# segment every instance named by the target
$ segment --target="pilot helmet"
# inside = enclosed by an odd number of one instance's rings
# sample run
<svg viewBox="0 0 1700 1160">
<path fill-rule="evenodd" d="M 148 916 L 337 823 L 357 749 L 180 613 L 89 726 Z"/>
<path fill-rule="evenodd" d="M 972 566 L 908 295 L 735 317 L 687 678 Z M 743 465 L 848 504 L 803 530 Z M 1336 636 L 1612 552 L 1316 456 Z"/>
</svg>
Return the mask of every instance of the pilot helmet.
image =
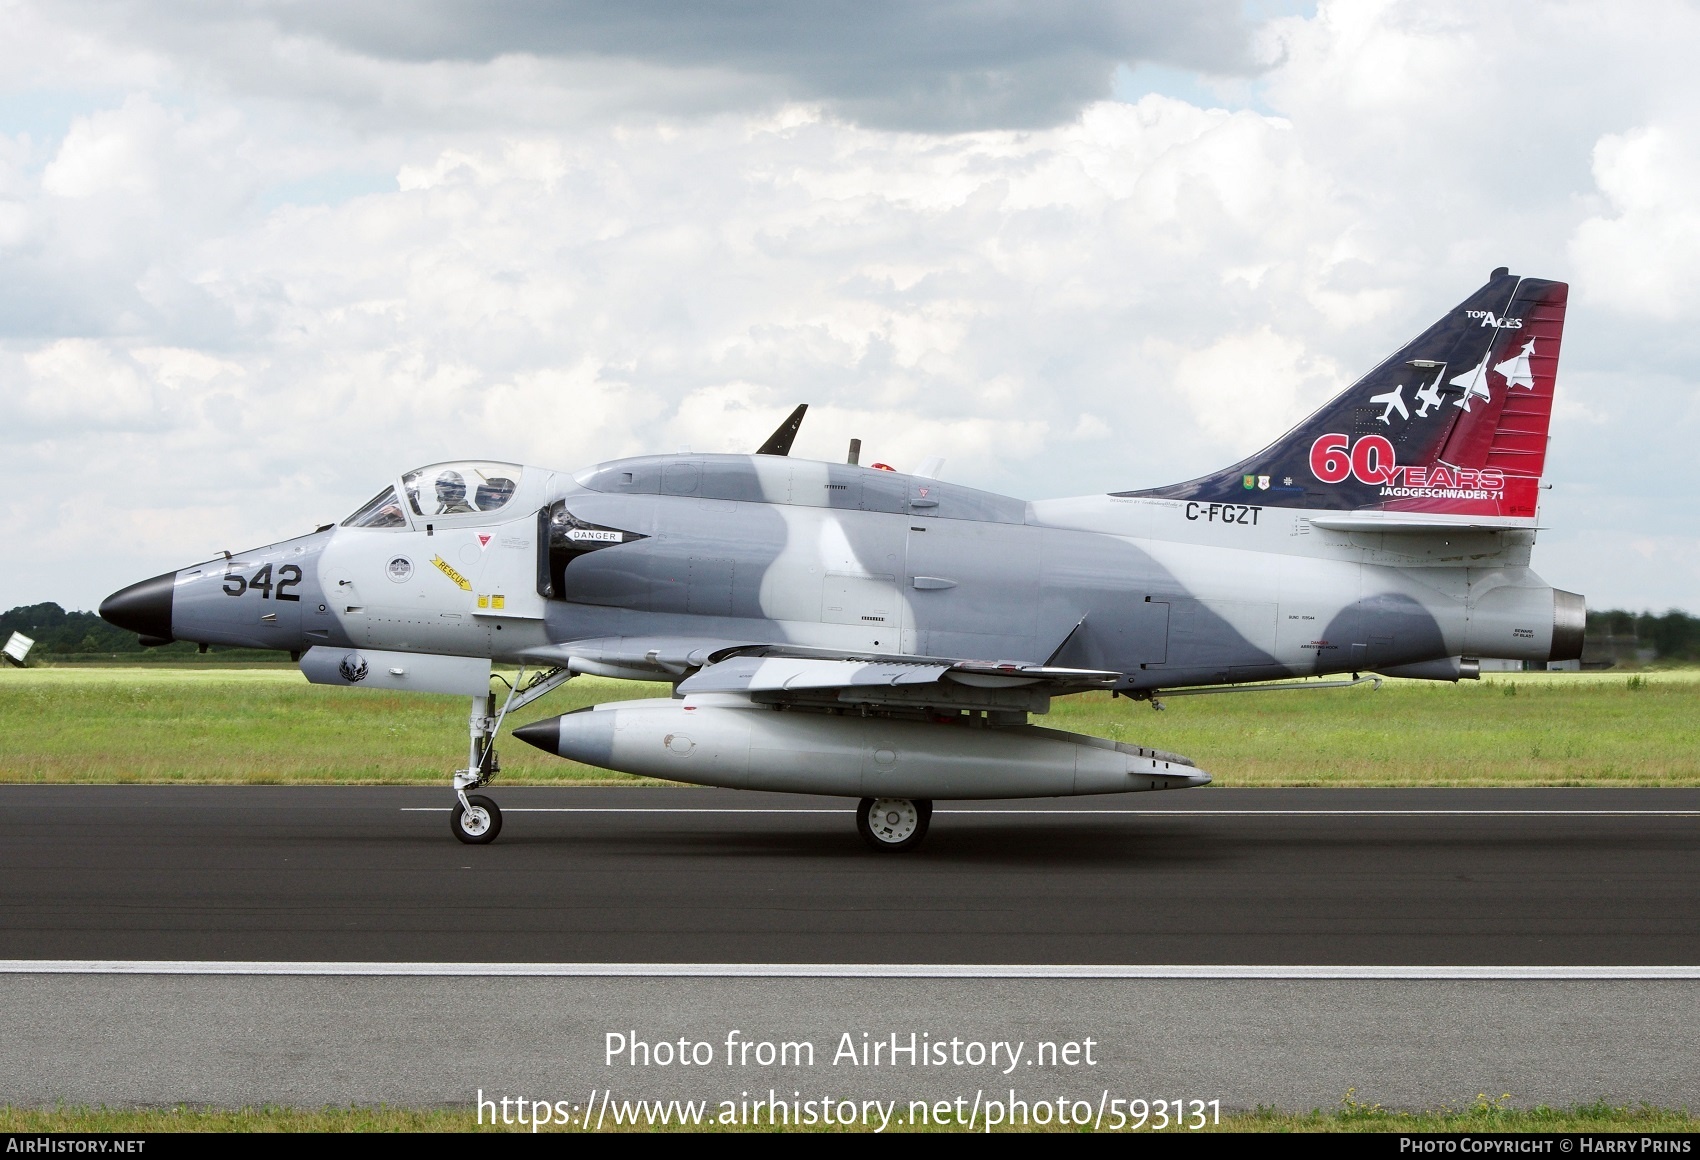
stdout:
<svg viewBox="0 0 1700 1160">
<path fill-rule="evenodd" d="M 466 489 L 463 477 L 455 470 L 445 470 L 439 474 L 435 484 L 437 499 L 440 505 L 450 505 L 463 503 L 465 499 Z"/>
</svg>

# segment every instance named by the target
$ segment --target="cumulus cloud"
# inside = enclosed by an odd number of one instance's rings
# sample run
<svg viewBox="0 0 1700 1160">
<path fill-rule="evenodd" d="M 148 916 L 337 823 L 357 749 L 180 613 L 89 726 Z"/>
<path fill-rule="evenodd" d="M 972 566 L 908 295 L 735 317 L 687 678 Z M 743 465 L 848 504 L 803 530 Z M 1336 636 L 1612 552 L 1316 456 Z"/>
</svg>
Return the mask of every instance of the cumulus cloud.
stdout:
<svg viewBox="0 0 1700 1160">
<path fill-rule="evenodd" d="M 1231 334 L 1204 348 L 1186 352 L 1177 361 L 1172 381 L 1194 410 L 1199 426 L 1238 456 L 1251 453 L 1271 442 L 1271 434 L 1287 430 L 1345 385 L 1330 361 L 1308 354 L 1302 343 L 1275 333 L 1267 325 L 1250 332 Z"/>
<path fill-rule="evenodd" d="M 656 6 L 428 7 L 404 30 L 383 10 L 299 4 L 175 10 L 39 2 L 6 9 L 27 43 L 0 43 L 0 160 L 0 448 L 20 483 L 0 510 L 0 533 L 32 551 L 0 557 L 0 604 L 55 598 L 85 605 L 136 577 L 341 517 L 401 469 L 442 458 L 486 455 L 565 469 L 640 451 L 752 449 L 798 401 L 813 404 L 796 452 L 841 459 L 848 437 L 902 468 L 943 455 L 948 477 L 1022 496 L 1061 495 L 1159 484 L 1218 467 L 1256 448 L 1470 292 L 1494 265 L 1575 280 L 1539 563 L 1554 581 L 1610 603 L 1692 604 L 1693 516 L 1646 513 L 1663 472 L 1685 472 L 1695 436 L 1694 257 L 1692 116 L 1700 94 L 1641 22 L 1591 4 L 1332 4 L 1247 27 L 1233 5 L 1160 20 L 1142 5 L 1062 5 L 1044 14 L 973 4 L 832 10 L 815 25 L 757 4 L 713 17 Z M 1102 100 L 1114 64 L 1150 59 L 1242 78 L 1233 103 L 1138 93 Z M 83 103 L 50 135 L 6 122 L 7 103 L 65 83 Z M 1590 547 L 1606 531 L 1655 546 L 1631 573 Z M 962 97 L 955 112 L 927 121 L 903 105 L 937 91 Z M 1678 34 L 1694 13 L 1653 5 Z M 959 78 L 999 77 L 997 101 Z"/>
<path fill-rule="evenodd" d="M 61 0 L 76 22 L 120 30 L 126 38 L 155 44 L 236 86 L 309 88 L 322 98 L 364 104 L 395 95 L 371 61 L 404 63 L 415 95 L 450 77 L 485 85 L 505 71 L 475 66 L 517 64 L 535 85 L 573 90 L 604 112 L 617 107 L 678 113 L 690 108 L 743 109 L 800 100 L 822 102 L 838 115 L 887 128 L 950 130 L 1052 125 L 1070 119 L 1084 103 L 1109 96 L 1113 70 L 1127 61 L 1153 61 L 1225 74 L 1244 74 L 1256 68 L 1249 26 L 1235 0 L 1198 0 L 1181 6 L 1152 0 L 1056 0 L 1017 6 L 998 0 L 890 0 L 805 4 L 758 0 L 731 5 L 667 0 L 433 0 L 397 7 L 318 0 L 265 0 L 236 7 L 221 4 L 91 3 Z M 622 84 L 619 74 L 636 69 L 644 84 Z"/>
<path fill-rule="evenodd" d="M 1693 136 L 1656 124 L 1602 137 L 1592 153 L 1595 182 L 1611 208 L 1606 213 L 1588 218 L 1576 229 L 1571 254 L 1586 278 L 1590 299 L 1667 321 L 1694 317 L 1700 309 L 1700 209 L 1692 196 L 1700 184 L 1700 151 L 1693 146 Z"/>
</svg>

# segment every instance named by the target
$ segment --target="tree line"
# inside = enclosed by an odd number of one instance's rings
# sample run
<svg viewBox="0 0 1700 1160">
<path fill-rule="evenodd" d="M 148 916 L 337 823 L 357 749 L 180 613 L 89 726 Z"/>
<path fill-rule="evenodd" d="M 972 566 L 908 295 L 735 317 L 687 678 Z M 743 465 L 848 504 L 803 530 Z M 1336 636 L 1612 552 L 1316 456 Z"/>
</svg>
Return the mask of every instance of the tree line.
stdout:
<svg viewBox="0 0 1700 1160">
<path fill-rule="evenodd" d="M 143 649 L 136 633 L 112 626 L 92 611 L 67 611 L 54 602 L 15 607 L 0 615 L 0 646 L 14 631 L 36 640 L 28 659 L 59 656 L 68 657 L 111 655 L 149 654 L 160 659 L 197 653 L 197 646 L 189 642 L 179 642 L 153 649 Z M 250 654 L 256 650 L 239 650 Z"/>
<path fill-rule="evenodd" d="M 1672 608 L 1661 615 L 1648 612 L 1635 613 L 1623 610 L 1588 611 L 1585 640 L 1591 643 L 1610 640 L 1633 641 L 1638 648 L 1653 650 L 1655 659 L 1677 661 L 1700 661 L 1700 618 Z"/>
</svg>

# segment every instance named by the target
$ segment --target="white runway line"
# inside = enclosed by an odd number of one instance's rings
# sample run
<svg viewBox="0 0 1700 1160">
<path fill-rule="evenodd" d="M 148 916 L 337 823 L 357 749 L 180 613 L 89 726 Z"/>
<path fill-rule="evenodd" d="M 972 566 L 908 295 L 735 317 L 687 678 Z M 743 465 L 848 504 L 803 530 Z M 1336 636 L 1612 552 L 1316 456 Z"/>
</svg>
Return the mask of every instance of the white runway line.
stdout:
<svg viewBox="0 0 1700 1160">
<path fill-rule="evenodd" d="M 483 963 L 169 960 L 0 960 L 0 974 L 268 976 L 487 977 L 842 978 L 1093 980 L 1097 979 L 1250 980 L 1620 980 L 1700 980 L 1700 966 L 1479 966 L 1133 965 L 593 963 Z"/>
<path fill-rule="evenodd" d="M 538 812 L 545 813 L 684 813 L 719 814 L 833 814 L 854 813 L 851 809 L 797 808 L 690 808 L 637 807 L 625 808 L 569 807 L 504 807 L 502 813 Z M 449 812 L 454 807 L 402 807 L 399 812 Z"/>
<path fill-rule="evenodd" d="M 1700 817 L 1700 810 L 1432 809 L 1341 809 L 1319 810 L 1222 809 L 934 809 L 935 815 L 1089 816 L 1198 817 L 1234 816 L 1305 817 L 1474 817 Z M 794 808 L 596 807 L 503 807 L 502 813 L 545 813 L 722 814 L 853 814 L 853 809 Z M 399 812 L 450 812 L 452 807 L 402 807 Z"/>
</svg>

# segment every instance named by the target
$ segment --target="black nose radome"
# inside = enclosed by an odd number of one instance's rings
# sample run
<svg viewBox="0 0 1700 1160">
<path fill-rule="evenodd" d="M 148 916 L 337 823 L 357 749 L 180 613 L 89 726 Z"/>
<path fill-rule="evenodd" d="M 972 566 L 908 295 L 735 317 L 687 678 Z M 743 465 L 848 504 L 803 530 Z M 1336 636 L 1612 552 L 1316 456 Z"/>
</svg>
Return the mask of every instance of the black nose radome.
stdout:
<svg viewBox="0 0 1700 1160">
<path fill-rule="evenodd" d="M 131 585 L 109 596 L 100 606 L 99 616 L 116 626 L 151 638 L 172 641 L 172 612 L 175 572 L 170 572 Z"/>
<path fill-rule="evenodd" d="M 557 753 L 559 741 L 560 721 L 559 717 L 552 717 L 515 728 L 512 736 L 551 754 Z"/>
</svg>

